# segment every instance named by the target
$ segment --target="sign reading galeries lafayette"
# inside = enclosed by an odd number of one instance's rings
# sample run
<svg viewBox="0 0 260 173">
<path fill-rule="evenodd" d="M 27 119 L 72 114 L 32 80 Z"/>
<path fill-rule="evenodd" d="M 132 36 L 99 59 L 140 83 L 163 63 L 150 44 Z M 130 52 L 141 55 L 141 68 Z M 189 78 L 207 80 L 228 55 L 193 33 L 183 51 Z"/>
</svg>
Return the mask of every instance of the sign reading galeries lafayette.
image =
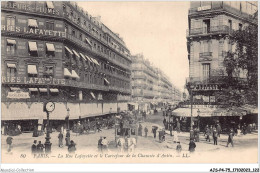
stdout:
<svg viewBox="0 0 260 173">
<path fill-rule="evenodd" d="M 53 30 L 40 29 L 36 28 L 32 28 L 28 29 L 28 27 L 12 26 L 1 25 L 1 31 L 8 31 L 20 33 L 24 33 L 40 35 L 46 35 L 50 36 L 61 37 L 66 38 L 66 32 L 59 31 Z"/>
<path fill-rule="evenodd" d="M 65 85 L 65 79 L 49 78 L 45 78 L 29 77 L 8 77 L 2 76 L 2 83 L 7 84 L 5 83 L 16 84 L 41 84 L 45 85 L 43 84 L 58 85 Z"/>
</svg>

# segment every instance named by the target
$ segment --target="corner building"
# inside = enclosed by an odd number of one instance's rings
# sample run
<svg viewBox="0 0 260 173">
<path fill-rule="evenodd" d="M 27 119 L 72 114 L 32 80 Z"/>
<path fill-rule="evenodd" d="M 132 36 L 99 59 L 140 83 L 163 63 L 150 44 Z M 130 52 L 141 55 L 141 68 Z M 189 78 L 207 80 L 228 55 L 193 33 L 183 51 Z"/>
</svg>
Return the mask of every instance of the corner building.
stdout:
<svg viewBox="0 0 260 173">
<path fill-rule="evenodd" d="M 9 123 L 20 124 L 23 131 L 31 130 L 36 124 L 44 124 L 46 119 L 46 114 L 43 110 L 43 103 L 49 101 L 55 102 L 55 110 L 50 113 L 51 125 L 56 128 L 69 113 L 69 120 L 75 120 L 114 113 L 127 109 L 127 102 L 130 97 L 131 92 L 130 83 L 130 67 L 131 63 L 130 52 L 127 48 L 123 40 L 100 21 L 100 17 L 93 17 L 73 2 L 49 1 L 28 1 L 24 2 L 20 1 L 15 2 L 10 1 L 6 2 L 1 2 L 1 39 L 2 99 L 2 123 Z"/>
<path fill-rule="evenodd" d="M 217 92 L 221 91 L 222 88 L 221 81 L 226 75 L 225 69 L 223 63 L 225 57 L 228 51 L 234 52 L 237 46 L 229 41 L 232 36 L 233 31 L 242 29 L 249 24 L 253 24 L 257 25 L 257 20 L 253 17 L 258 8 L 257 2 L 243 1 L 195 1 L 190 3 L 190 7 L 188 17 L 187 43 L 189 66 L 189 77 L 186 82 L 189 92 L 191 93 L 190 85 L 193 85 L 192 93 L 193 97 L 193 114 L 194 125 L 204 129 L 206 124 L 212 125 L 219 121 L 223 128 L 232 126 L 230 123 L 237 124 L 241 121 L 246 113 L 242 109 L 224 108 L 218 103 Z M 191 115 L 191 102 L 186 102 L 188 103 L 181 106 L 183 107 L 174 111 L 176 115 L 182 117 L 184 124 L 189 124 Z M 240 70 L 237 77 L 241 81 L 246 80 L 246 71 Z"/>
</svg>

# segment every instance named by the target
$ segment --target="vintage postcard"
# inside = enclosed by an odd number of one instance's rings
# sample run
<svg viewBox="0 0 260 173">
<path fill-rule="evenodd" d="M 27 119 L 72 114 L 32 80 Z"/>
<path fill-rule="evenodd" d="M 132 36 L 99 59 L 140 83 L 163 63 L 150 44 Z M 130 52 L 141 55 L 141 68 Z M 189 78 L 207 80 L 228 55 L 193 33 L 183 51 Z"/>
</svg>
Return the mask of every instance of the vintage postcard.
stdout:
<svg viewBox="0 0 260 173">
<path fill-rule="evenodd" d="M 135 1 L 92 2 L 85 1 L 1 1 L 1 159 L 2 163 L 258 163 L 258 13 L 258 1 L 176 1 L 159 2 Z"/>
</svg>

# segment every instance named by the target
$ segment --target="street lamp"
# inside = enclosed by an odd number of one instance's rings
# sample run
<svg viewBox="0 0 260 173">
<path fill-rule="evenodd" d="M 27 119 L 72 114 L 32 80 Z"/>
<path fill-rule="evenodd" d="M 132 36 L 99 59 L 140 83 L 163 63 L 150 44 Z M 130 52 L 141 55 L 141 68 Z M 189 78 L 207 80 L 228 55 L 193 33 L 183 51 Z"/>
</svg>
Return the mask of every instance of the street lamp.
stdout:
<svg viewBox="0 0 260 173">
<path fill-rule="evenodd" d="M 196 87 L 192 84 L 190 84 L 190 89 L 191 93 L 190 97 L 191 105 L 191 122 L 190 126 L 192 127 L 190 127 L 192 131 L 193 127 L 193 117 L 192 113 L 193 109 L 193 91 L 192 90 Z"/>
<path fill-rule="evenodd" d="M 67 118 L 66 116 L 67 124 L 67 128 L 68 134 L 70 132 L 69 123 L 70 110 L 71 109 L 67 108 Z"/>
<path fill-rule="evenodd" d="M 197 113 L 198 117 L 197 115 L 198 121 L 198 129 L 200 132 L 200 124 L 199 126 L 200 120 L 200 110 L 198 109 Z"/>
</svg>

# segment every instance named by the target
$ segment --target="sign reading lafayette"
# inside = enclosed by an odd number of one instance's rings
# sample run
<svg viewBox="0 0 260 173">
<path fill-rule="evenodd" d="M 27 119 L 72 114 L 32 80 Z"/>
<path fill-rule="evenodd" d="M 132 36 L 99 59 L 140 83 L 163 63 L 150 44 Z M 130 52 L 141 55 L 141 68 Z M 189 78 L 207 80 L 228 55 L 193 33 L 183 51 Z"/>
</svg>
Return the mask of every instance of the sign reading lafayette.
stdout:
<svg viewBox="0 0 260 173">
<path fill-rule="evenodd" d="M 19 84 L 46 84 L 61 85 L 65 85 L 65 79 L 49 78 L 45 78 L 29 77 L 8 77 L 2 76 L 2 83 L 6 83 Z"/>
<path fill-rule="evenodd" d="M 32 28 L 28 29 L 27 27 L 23 27 L 23 28 L 18 26 L 14 26 L 8 25 L 9 26 L 3 25 L 1 25 L 1 31 L 8 31 L 22 33 L 26 33 L 40 35 L 46 35 L 53 36 L 62 37 L 66 38 L 66 32 L 52 30 L 40 29 L 36 28 Z"/>
</svg>

